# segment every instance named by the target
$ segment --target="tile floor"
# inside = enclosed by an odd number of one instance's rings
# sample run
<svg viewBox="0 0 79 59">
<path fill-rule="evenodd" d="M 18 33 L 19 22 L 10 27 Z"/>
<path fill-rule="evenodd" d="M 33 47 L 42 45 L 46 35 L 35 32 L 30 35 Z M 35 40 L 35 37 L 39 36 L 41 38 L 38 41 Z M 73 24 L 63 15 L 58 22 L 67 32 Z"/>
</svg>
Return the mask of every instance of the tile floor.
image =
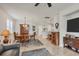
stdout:
<svg viewBox="0 0 79 59">
<path fill-rule="evenodd" d="M 29 51 L 42 48 L 46 48 L 52 56 L 79 56 L 79 54 L 75 52 L 73 52 L 73 51 L 66 48 L 61 48 L 57 46 L 55 46 L 48 41 L 48 40 L 41 36 L 37 36 L 36 38 L 40 40 L 43 44 L 42 46 L 37 46 L 25 47 L 21 47 L 20 50 L 20 54 L 22 57 L 22 52 L 27 51 Z"/>
</svg>

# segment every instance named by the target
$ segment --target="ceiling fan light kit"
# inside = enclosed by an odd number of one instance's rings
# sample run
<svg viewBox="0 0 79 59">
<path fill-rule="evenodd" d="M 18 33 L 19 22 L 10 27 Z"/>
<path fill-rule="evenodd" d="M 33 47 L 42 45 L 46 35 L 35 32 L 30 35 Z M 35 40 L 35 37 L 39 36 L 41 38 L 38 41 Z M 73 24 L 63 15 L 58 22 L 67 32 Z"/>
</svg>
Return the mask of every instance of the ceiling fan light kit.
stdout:
<svg viewBox="0 0 79 59">
<path fill-rule="evenodd" d="M 51 7 L 53 5 L 51 3 L 47 3 L 48 7 Z M 41 3 L 37 3 L 33 6 L 37 6 L 36 7 Z"/>
<path fill-rule="evenodd" d="M 47 3 L 49 8 L 50 7 L 52 6 L 51 3 Z"/>
<path fill-rule="evenodd" d="M 41 3 L 36 3 L 35 6 L 37 6 Z"/>
</svg>

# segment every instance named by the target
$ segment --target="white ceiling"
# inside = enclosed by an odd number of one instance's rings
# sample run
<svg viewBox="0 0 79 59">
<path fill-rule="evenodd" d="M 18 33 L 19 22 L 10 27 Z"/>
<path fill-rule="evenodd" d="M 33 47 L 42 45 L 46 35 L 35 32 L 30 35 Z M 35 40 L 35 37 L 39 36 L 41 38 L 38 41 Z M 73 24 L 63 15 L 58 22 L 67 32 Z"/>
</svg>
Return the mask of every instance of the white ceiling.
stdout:
<svg viewBox="0 0 79 59">
<path fill-rule="evenodd" d="M 54 15 L 58 13 L 58 12 L 63 10 L 67 8 L 72 5 L 74 4 L 64 3 L 52 3 L 52 7 L 49 8 L 47 4 L 45 3 L 43 3 L 39 4 L 36 8 L 35 5 L 34 7 L 35 3 L 15 3 L 17 4 L 13 3 L 15 4 L 11 3 L 13 4 L 9 3 L 11 4 L 0 4 L 1 7 L 11 16 L 18 20 L 20 20 L 24 19 L 25 15 L 29 21 L 30 22 L 39 24 L 37 23 L 45 23 L 46 22 L 44 18 L 45 16 L 49 16 L 49 17 L 53 18 Z"/>
</svg>

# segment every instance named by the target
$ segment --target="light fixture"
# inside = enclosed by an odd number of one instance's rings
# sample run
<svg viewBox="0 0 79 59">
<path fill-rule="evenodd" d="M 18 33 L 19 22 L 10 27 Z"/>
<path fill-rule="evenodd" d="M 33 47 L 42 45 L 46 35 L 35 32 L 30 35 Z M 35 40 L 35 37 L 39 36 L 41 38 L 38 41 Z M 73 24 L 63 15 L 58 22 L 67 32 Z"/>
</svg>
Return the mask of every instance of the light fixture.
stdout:
<svg viewBox="0 0 79 59">
<path fill-rule="evenodd" d="M 26 28 L 27 27 L 26 22 L 26 17 L 24 17 L 24 22 L 23 27 Z"/>
<path fill-rule="evenodd" d="M 24 22 L 23 27 L 28 29 L 29 25 L 28 27 L 26 16 L 24 18 Z"/>
<path fill-rule="evenodd" d="M 24 24 L 26 24 L 26 17 L 25 15 L 24 19 L 24 21 L 25 19 Z"/>
<path fill-rule="evenodd" d="M 10 34 L 10 31 L 6 29 L 2 31 L 1 35 L 5 37 L 4 38 L 3 43 L 8 43 L 9 39 L 8 38 Z"/>
</svg>

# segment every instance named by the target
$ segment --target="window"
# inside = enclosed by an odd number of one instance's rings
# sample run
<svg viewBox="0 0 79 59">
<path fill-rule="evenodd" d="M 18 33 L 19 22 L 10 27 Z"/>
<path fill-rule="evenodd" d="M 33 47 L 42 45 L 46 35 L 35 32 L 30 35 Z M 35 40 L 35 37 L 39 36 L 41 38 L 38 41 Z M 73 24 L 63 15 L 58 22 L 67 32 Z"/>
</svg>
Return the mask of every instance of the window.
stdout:
<svg viewBox="0 0 79 59">
<path fill-rule="evenodd" d="M 12 20 L 8 19 L 7 20 L 7 29 L 10 30 L 11 34 L 13 31 L 13 24 Z"/>
</svg>

